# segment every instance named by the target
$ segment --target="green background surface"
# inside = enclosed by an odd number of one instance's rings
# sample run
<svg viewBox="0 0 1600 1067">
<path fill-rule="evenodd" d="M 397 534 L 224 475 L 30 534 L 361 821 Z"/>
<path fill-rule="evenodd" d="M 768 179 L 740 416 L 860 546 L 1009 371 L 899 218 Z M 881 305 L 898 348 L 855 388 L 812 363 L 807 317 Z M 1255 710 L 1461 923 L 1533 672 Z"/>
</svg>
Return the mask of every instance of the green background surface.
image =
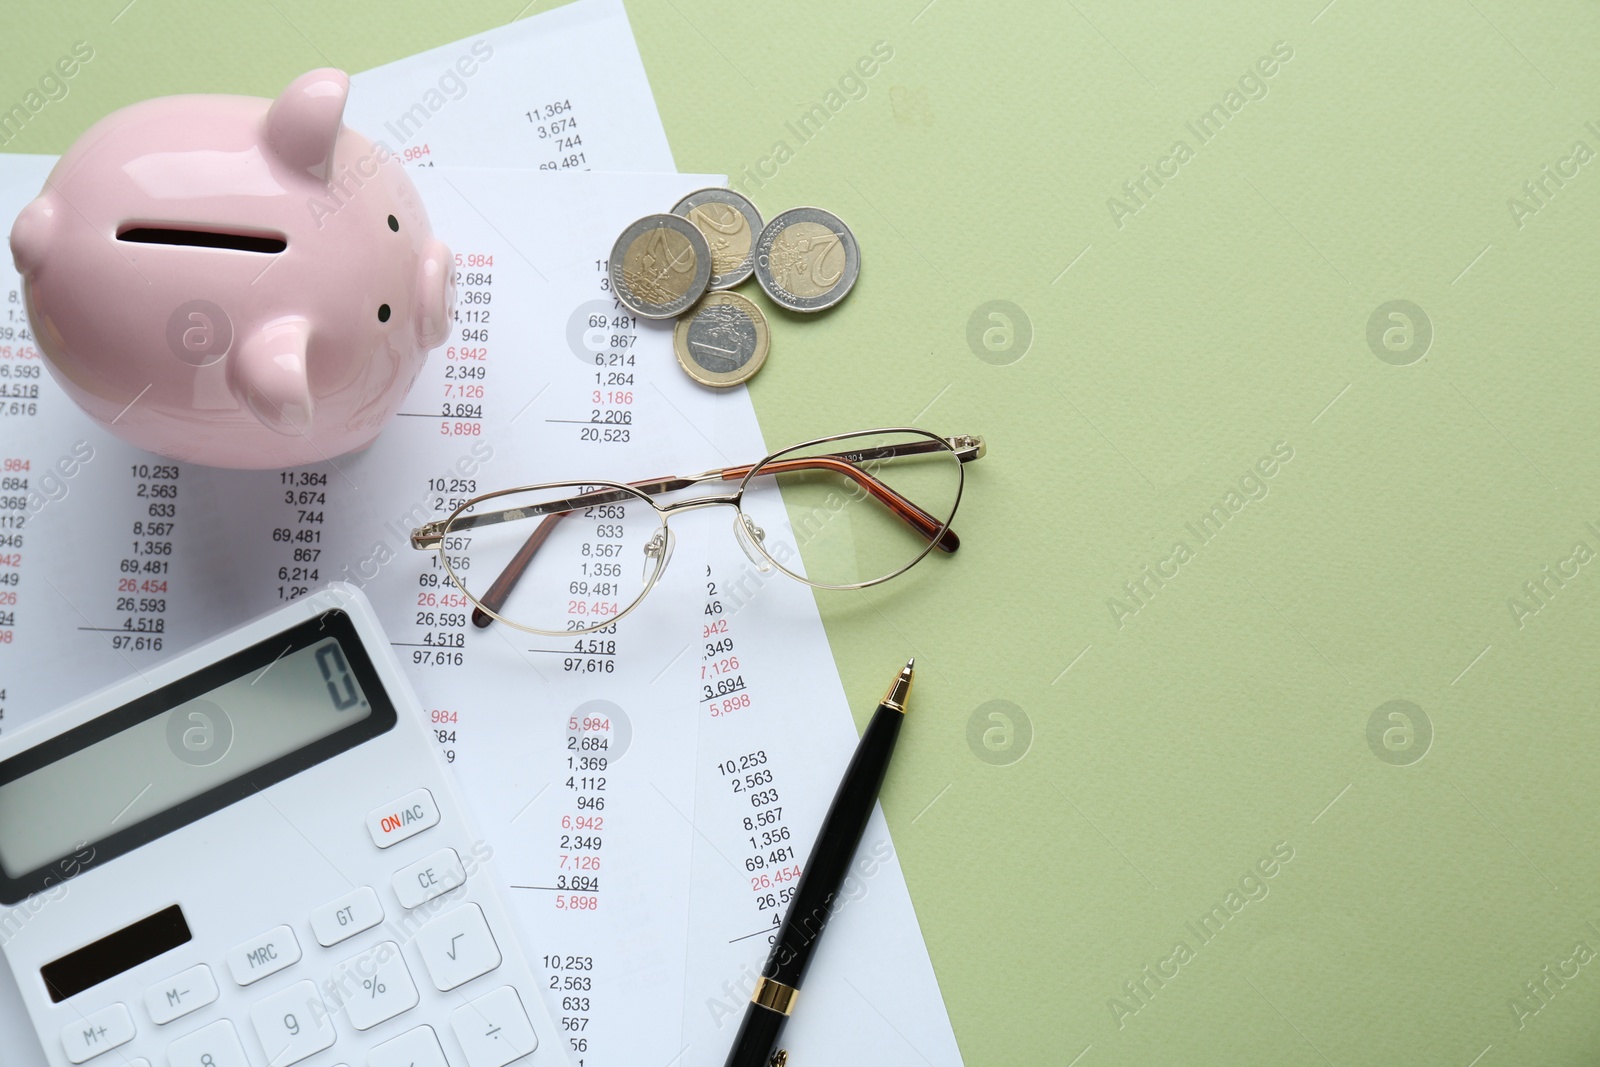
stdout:
<svg viewBox="0 0 1600 1067">
<path fill-rule="evenodd" d="M 1600 562 L 1600 492 L 1595 239 L 1600 217 L 1600 162 L 1562 164 L 1578 141 L 1600 152 L 1600 14 L 1592 3 L 1495 0 L 1021 4 L 955 0 L 787 5 L 677 0 L 628 7 L 680 170 L 741 173 L 785 142 L 793 155 L 752 194 L 765 213 L 814 202 L 844 216 L 864 247 L 861 283 L 843 306 L 813 321 L 774 317 L 774 356 L 751 389 L 769 443 L 904 422 L 987 436 L 990 455 L 969 470 L 959 552 L 882 589 L 822 600 L 832 645 L 861 719 L 898 657 L 918 656 L 919 689 L 884 802 L 961 1048 L 971 1064 L 1591 1064 L 1600 1053 L 1600 865 L 1595 835 Z M 11 2 L 0 39 L 0 99 L 17 98 L 80 38 L 98 55 L 7 150 L 56 153 L 105 112 L 143 97 L 187 90 L 275 94 L 293 75 L 328 62 L 357 71 L 527 15 L 515 2 Z M 881 40 L 894 56 L 805 144 L 786 129 Z M 1188 128 L 1280 41 L 1293 53 L 1206 143 Z M 1182 140 L 1193 156 L 1136 200 L 1122 189 Z M 1015 304 L 1009 324 L 979 316 L 998 352 L 969 344 L 969 318 L 991 299 Z M 1293 855 L 1265 879 L 1229 899 L 1274 846 Z M 1276 446 L 1293 454 L 1263 481 L 1241 480 Z M 1228 518 L 1206 543 L 1189 529 L 1216 504 Z M 1208 941 L 1190 929 L 1216 905 L 1230 917 Z M 1419 306 L 1407 319 L 1370 318 L 1397 298 Z M 1578 170 L 1558 188 L 1543 167 Z"/>
</svg>

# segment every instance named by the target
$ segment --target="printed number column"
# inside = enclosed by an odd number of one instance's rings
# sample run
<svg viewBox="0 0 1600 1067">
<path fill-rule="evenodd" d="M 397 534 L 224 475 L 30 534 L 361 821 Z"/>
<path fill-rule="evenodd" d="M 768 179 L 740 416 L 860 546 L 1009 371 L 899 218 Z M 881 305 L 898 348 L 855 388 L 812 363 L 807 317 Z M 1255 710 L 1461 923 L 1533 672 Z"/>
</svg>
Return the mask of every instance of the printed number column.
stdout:
<svg viewBox="0 0 1600 1067">
<path fill-rule="evenodd" d="M 769 944 L 773 943 L 787 905 L 793 895 L 802 870 L 785 817 L 775 762 L 765 749 L 748 746 L 725 754 L 716 761 L 717 780 L 725 784 L 738 831 L 729 837 L 738 842 L 755 921 L 766 924 L 742 937 L 764 933 Z M 717 745 L 757 735 L 752 719 L 760 714 L 742 673 L 736 650 L 732 621 L 722 601 L 711 568 L 707 566 L 701 672 L 701 703 L 706 712 L 713 753 Z"/>
<path fill-rule="evenodd" d="M 115 606 L 117 624 L 99 629 L 110 630 L 113 647 L 122 651 L 161 651 L 167 621 L 169 581 L 174 553 L 174 538 L 179 504 L 181 468 L 176 464 L 130 464 L 135 517 L 128 532 L 127 549 L 120 561 Z"/>
</svg>

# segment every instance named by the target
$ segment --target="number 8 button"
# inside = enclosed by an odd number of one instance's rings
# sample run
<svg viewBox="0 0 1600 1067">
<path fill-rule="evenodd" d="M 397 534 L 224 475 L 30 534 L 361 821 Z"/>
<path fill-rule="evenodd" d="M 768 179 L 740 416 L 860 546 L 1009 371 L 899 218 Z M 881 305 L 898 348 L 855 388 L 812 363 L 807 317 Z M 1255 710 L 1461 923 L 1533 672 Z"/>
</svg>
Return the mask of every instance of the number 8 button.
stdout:
<svg viewBox="0 0 1600 1067">
<path fill-rule="evenodd" d="M 171 1067 L 251 1067 L 232 1023 L 224 1018 L 182 1038 L 175 1041 L 167 1048 Z"/>
</svg>

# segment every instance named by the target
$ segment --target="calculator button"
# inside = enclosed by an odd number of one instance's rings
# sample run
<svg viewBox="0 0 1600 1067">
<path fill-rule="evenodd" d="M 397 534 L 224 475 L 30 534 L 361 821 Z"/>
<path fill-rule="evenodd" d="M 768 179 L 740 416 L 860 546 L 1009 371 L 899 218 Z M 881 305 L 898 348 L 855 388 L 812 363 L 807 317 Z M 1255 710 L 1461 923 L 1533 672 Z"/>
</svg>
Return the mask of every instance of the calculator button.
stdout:
<svg viewBox="0 0 1600 1067">
<path fill-rule="evenodd" d="M 437 989 L 449 991 L 500 966 L 502 957 L 481 910 L 477 904 L 467 904 L 429 922 L 418 931 L 416 939 L 422 958 Z"/>
<path fill-rule="evenodd" d="M 311 926 L 318 942 L 325 947 L 331 947 L 382 922 L 385 916 L 376 892 L 371 887 L 362 887 L 314 910 L 311 915 Z"/>
<path fill-rule="evenodd" d="M 167 1051 L 170 1067 L 250 1067 L 232 1022 L 224 1018 L 170 1044 Z"/>
<path fill-rule="evenodd" d="M 414 1008 L 420 999 L 397 943 L 388 941 L 342 963 L 336 968 L 333 979 L 345 1013 L 354 1029 L 364 1031 Z"/>
<path fill-rule="evenodd" d="M 402 869 L 393 876 L 393 887 L 403 906 L 410 909 L 465 884 L 466 875 L 456 850 L 446 848 L 437 852 L 416 863 Z"/>
<path fill-rule="evenodd" d="M 228 966 L 237 985 L 246 986 L 296 963 L 301 957 L 301 949 L 290 926 L 279 926 L 233 948 L 227 955 Z"/>
<path fill-rule="evenodd" d="M 67 1024 L 61 1031 L 61 1037 L 68 1059 L 75 1064 L 81 1064 L 105 1052 L 131 1041 L 135 1035 L 134 1021 L 127 1007 L 119 1002 Z"/>
<path fill-rule="evenodd" d="M 368 1067 L 449 1067 L 434 1031 L 431 1026 L 421 1026 L 372 1048 L 368 1057 Z"/>
<path fill-rule="evenodd" d="M 465 1052 L 469 1067 L 503 1067 L 532 1053 L 538 1046 L 537 1037 L 516 991 L 507 985 L 456 1009 L 451 1015 L 451 1024 Z"/>
<path fill-rule="evenodd" d="M 335 1031 L 316 986 L 310 981 L 301 981 L 276 994 L 258 1002 L 250 1010 L 251 1019 L 271 1067 L 287 1067 L 329 1047 L 335 1042 Z"/>
<path fill-rule="evenodd" d="M 145 991 L 145 1001 L 148 1011 L 155 1023 L 164 1025 L 216 1001 L 220 993 L 211 969 L 202 963 L 149 988 Z"/>
<path fill-rule="evenodd" d="M 387 848 L 437 825 L 440 820 L 440 813 L 431 793 L 426 788 L 416 790 L 369 813 L 367 817 L 367 826 L 374 842 L 380 849 Z"/>
</svg>

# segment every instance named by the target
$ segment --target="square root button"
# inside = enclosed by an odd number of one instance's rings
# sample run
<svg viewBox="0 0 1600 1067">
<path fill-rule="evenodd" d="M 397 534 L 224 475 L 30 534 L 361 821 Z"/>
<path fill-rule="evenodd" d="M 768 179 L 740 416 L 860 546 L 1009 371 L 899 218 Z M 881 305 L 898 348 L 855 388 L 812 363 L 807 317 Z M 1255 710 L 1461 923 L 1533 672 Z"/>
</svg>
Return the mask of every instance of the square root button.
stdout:
<svg viewBox="0 0 1600 1067">
<path fill-rule="evenodd" d="M 367 815 L 367 824 L 371 837 L 378 848 L 383 849 L 408 839 L 438 824 L 440 820 L 440 812 L 429 789 L 421 788 L 372 811 Z"/>
<path fill-rule="evenodd" d="M 499 967 L 503 959 L 479 905 L 467 903 L 427 923 L 416 933 L 416 941 L 428 972 L 438 990 L 448 992 Z"/>
</svg>

